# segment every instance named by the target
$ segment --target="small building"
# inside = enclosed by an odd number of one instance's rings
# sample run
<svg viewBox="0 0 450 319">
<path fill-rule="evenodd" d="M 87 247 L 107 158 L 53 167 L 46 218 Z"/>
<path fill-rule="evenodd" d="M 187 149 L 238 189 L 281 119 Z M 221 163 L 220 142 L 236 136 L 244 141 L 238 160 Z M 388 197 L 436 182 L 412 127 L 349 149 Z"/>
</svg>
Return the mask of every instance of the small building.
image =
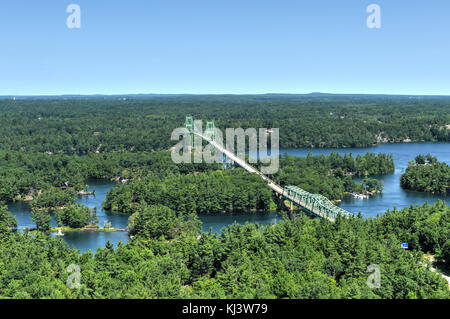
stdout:
<svg viewBox="0 0 450 319">
<path fill-rule="evenodd" d="M 66 189 L 70 188 L 70 187 L 68 183 L 69 182 L 65 182 L 63 186 L 61 186 L 62 191 L 63 190 L 67 190 Z"/>
</svg>

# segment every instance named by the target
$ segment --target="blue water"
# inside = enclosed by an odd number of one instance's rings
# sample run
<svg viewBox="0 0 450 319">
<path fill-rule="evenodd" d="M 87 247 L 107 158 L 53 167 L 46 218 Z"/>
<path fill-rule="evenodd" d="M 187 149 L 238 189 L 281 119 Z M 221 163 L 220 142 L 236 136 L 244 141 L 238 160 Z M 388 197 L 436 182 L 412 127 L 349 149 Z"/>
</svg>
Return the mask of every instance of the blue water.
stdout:
<svg viewBox="0 0 450 319">
<path fill-rule="evenodd" d="M 314 155 L 328 155 L 332 152 L 338 153 L 342 155 L 350 153 L 354 155 L 363 155 L 367 153 L 376 153 L 394 154 L 395 172 L 389 175 L 377 176 L 377 178 L 384 181 L 384 189 L 382 194 L 375 195 L 367 199 L 356 199 L 347 196 L 339 206 L 348 211 L 354 213 L 361 212 L 364 217 L 374 217 L 378 214 L 382 214 L 388 209 L 409 207 L 411 205 L 420 205 L 426 202 L 432 204 L 439 200 L 443 200 L 449 203 L 450 199 L 450 195 L 441 195 L 415 192 L 403 190 L 400 186 L 400 177 L 404 172 L 408 165 L 408 161 L 413 160 L 419 154 L 430 154 L 437 157 L 439 161 L 450 164 L 450 143 L 399 143 L 395 144 L 382 144 L 375 147 L 365 148 L 339 149 L 281 149 L 280 154 L 286 153 L 290 155 L 301 157 L 306 156 L 310 152 Z"/>
<path fill-rule="evenodd" d="M 87 181 L 90 191 L 95 190 L 95 195 L 81 196 L 78 198 L 77 203 L 81 203 L 91 208 L 97 207 L 97 216 L 99 220 L 99 226 L 103 227 L 105 221 L 109 221 L 114 228 L 126 228 L 129 216 L 110 212 L 102 209 L 102 202 L 105 200 L 108 190 L 117 184 L 106 180 L 97 180 L 93 179 Z M 94 252 L 100 247 L 105 247 L 107 240 L 116 245 L 119 241 L 125 242 L 129 241 L 128 232 L 111 232 L 107 233 L 101 232 L 72 232 L 64 234 L 64 239 L 70 247 L 74 247 L 85 253 L 90 249 Z M 35 224 L 31 219 L 29 203 L 18 202 L 8 205 L 9 209 L 15 216 L 18 222 L 18 229 L 22 230 L 25 228 L 34 228 Z M 56 220 L 53 215 L 51 223 L 53 227 L 57 226 Z"/>
<path fill-rule="evenodd" d="M 361 212 L 364 217 L 373 217 L 395 207 L 400 208 L 423 204 L 424 202 L 433 203 L 440 199 L 449 203 L 450 196 L 438 195 L 405 191 L 400 186 L 400 177 L 407 166 L 409 160 L 413 160 L 418 154 L 430 154 L 438 157 L 438 160 L 450 164 L 450 143 L 402 143 L 398 144 L 383 144 L 375 147 L 365 148 L 339 149 L 280 149 L 280 154 L 287 153 L 294 156 L 305 156 L 310 152 L 314 155 L 335 153 L 344 154 L 363 155 L 369 152 L 393 154 L 395 163 L 395 173 L 378 177 L 384 181 L 384 189 L 383 194 L 376 195 L 368 199 L 356 199 L 349 197 L 344 199 L 340 206 L 353 213 Z M 97 206 L 97 212 L 100 228 L 106 219 L 116 228 L 126 228 L 129 216 L 112 213 L 101 209 L 108 190 L 117 183 L 101 180 L 89 180 L 90 190 L 96 190 L 95 195 L 84 196 L 79 198 L 78 202 L 92 208 Z M 248 213 L 244 214 L 210 215 L 202 215 L 198 217 L 203 223 L 202 228 L 206 233 L 210 230 L 219 233 L 223 227 L 235 223 L 243 224 L 247 222 L 265 225 L 279 222 L 280 216 L 275 213 L 264 214 Z M 104 247 L 108 240 L 115 244 L 121 241 L 125 243 L 129 240 L 127 232 L 104 233 L 98 232 L 76 232 L 65 234 L 64 239 L 68 244 L 84 252 L 90 249 L 95 252 L 98 247 Z M 28 204 L 24 203 L 9 204 L 9 209 L 17 217 L 20 229 L 27 227 L 31 228 L 35 226 L 32 222 Z M 56 226 L 54 218 L 51 225 Z"/>
<path fill-rule="evenodd" d="M 249 223 L 258 223 L 261 225 L 267 225 L 271 223 L 277 224 L 281 219 L 280 215 L 276 213 L 249 213 L 245 214 L 236 214 L 228 215 L 230 214 L 218 215 L 200 215 L 199 218 L 202 222 L 202 228 L 204 232 L 209 232 L 210 228 L 214 233 L 221 233 L 222 228 L 234 223 L 242 224 Z"/>
<path fill-rule="evenodd" d="M 97 207 L 97 216 L 99 221 L 98 225 L 103 228 L 105 220 L 106 221 L 110 222 L 112 227 L 120 229 L 125 229 L 127 226 L 129 216 L 123 214 L 115 213 L 102 209 L 102 202 L 105 200 L 108 190 L 117 185 L 117 183 L 103 180 L 88 180 L 87 183 L 89 186 L 89 191 L 95 190 L 95 195 L 81 196 L 76 202 L 91 208 Z M 124 243 L 128 242 L 129 238 L 127 232 L 72 232 L 65 234 L 64 239 L 69 245 L 78 249 L 83 252 L 88 251 L 90 248 L 94 253 L 98 247 L 104 247 L 108 241 L 116 245 L 120 240 Z"/>
</svg>

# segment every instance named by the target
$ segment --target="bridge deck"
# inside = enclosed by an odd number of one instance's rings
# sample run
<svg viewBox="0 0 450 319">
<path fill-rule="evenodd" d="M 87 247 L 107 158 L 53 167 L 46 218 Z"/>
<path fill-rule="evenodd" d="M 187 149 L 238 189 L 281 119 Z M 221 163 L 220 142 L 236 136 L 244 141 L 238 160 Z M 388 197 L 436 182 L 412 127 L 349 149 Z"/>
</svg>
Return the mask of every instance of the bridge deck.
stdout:
<svg viewBox="0 0 450 319">
<path fill-rule="evenodd" d="M 246 162 L 214 141 L 207 137 L 197 133 L 193 132 L 192 134 L 200 137 L 209 143 L 236 163 L 247 171 L 251 173 L 256 173 L 262 178 L 267 181 L 268 185 L 272 190 L 281 195 L 301 208 L 319 217 L 327 219 L 333 222 L 335 221 L 335 216 L 331 216 L 327 211 L 330 211 L 330 207 L 320 207 L 320 204 L 318 205 L 309 204 L 294 196 L 286 192 L 284 188 L 277 184 L 268 177 Z M 351 215 L 351 214 L 341 209 L 336 207 L 345 216 Z M 338 215 L 340 213 L 334 213 L 333 211 L 334 215 Z M 313 197 L 315 195 L 309 194 Z M 306 191 L 303 192 L 307 193 Z"/>
</svg>

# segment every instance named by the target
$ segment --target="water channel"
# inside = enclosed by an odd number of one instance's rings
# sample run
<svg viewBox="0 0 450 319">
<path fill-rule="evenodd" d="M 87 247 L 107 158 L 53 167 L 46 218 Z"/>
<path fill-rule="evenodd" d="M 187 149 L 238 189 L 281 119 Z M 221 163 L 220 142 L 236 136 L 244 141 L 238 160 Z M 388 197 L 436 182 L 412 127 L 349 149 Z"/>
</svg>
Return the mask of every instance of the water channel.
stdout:
<svg viewBox="0 0 450 319">
<path fill-rule="evenodd" d="M 280 149 L 280 154 L 287 153 L 294 156 L 306 156 L 310 152 L 314 155 L 328 155 L 332 152 L 343 154 L 351 153 L 355 156 L 359 154 L 363 155 L 369 152 L 393 154 L 395 163 L 395 173 L 376 177 L 384 181 L 384 189 L 383 194 L 376 195 L 367 199 L 356 199 L 352 197 L 346 197 L 339 206 L 353 213 L 361 212 L 364 217 L 373 217 L 395 207 L 399 209 L 413 205 L 419 205 L 427 202 L 431 204 L 440 199 L 450 203 L 450 196 L 427 194 L 402 190 L 400 186 L 400 177 L 407 166 L 409 160 L 413 160 L 417 154 L 430 154 L 437 157 L 439 161 L 450 163 L 450 143 L 400 143 L 398 144 L 382 144 L 375 147 L 365 148 L 323 149 Z M 109 221 L 116 228 L 126 228 L 129 216 L 110 212 L 102 209 L 102 204 L 109 189 L 114 187 L 117 183 L 101 180 L 89 180 L 90 191 L 95 189 L 95 195 L 79 197 L 78 202 L 92 208 L 97 206 L 97 214 L 101 228 L 105 220 Z M 223 227 L 235 223 L 245 224 L 247 222 L 265 225 L 279 222 L 280 216 L 275 213 L 262 214 L 258 213 L 248 213 L 246 214 L 220 215 L 204 215 L 198 216 L 203 224 L 203 231 L 213 231 L 219 233 Z M 104 247 L 107 241 L 116 244 L 120 241 L 128 242 L 128 234 L 124 232 L 115 232 L 111 233 L 99 232 L 73 232 L 65 234 L 64 239 L 68 244 L 84 252 L 90 249 L 94 252 L 100 247 Z M 19 229 L 35 227 L 31 219 L 31 214 L 27 203 L 18 202 L 9 205 L 9 210 L 17 217 Z M 52 225 L 56 227 L 56 222 L 53 218 Z"/>
</svg>

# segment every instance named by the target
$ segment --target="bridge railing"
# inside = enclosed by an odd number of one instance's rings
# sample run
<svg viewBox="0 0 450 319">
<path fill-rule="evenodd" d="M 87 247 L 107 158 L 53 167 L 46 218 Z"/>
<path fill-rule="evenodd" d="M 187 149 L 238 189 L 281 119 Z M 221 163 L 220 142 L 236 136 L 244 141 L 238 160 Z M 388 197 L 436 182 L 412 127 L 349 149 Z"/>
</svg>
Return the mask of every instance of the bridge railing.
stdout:
<svg viewBox="0 0 450 319">
<path fill-rule="evenodd" d="M 316 194 L 312 194 L 296 186 L 286 186 L 284 190 L 294 201 L 298 201 L 298 204 L 303 207 L 315 214 L 320 215 L 324 215 L 335 219 L 339 216 L 346 217 L 350 217 L 354 215 L 351 213 L 331 203 L 327 198 L 322 195 Z"/>
</svg>

